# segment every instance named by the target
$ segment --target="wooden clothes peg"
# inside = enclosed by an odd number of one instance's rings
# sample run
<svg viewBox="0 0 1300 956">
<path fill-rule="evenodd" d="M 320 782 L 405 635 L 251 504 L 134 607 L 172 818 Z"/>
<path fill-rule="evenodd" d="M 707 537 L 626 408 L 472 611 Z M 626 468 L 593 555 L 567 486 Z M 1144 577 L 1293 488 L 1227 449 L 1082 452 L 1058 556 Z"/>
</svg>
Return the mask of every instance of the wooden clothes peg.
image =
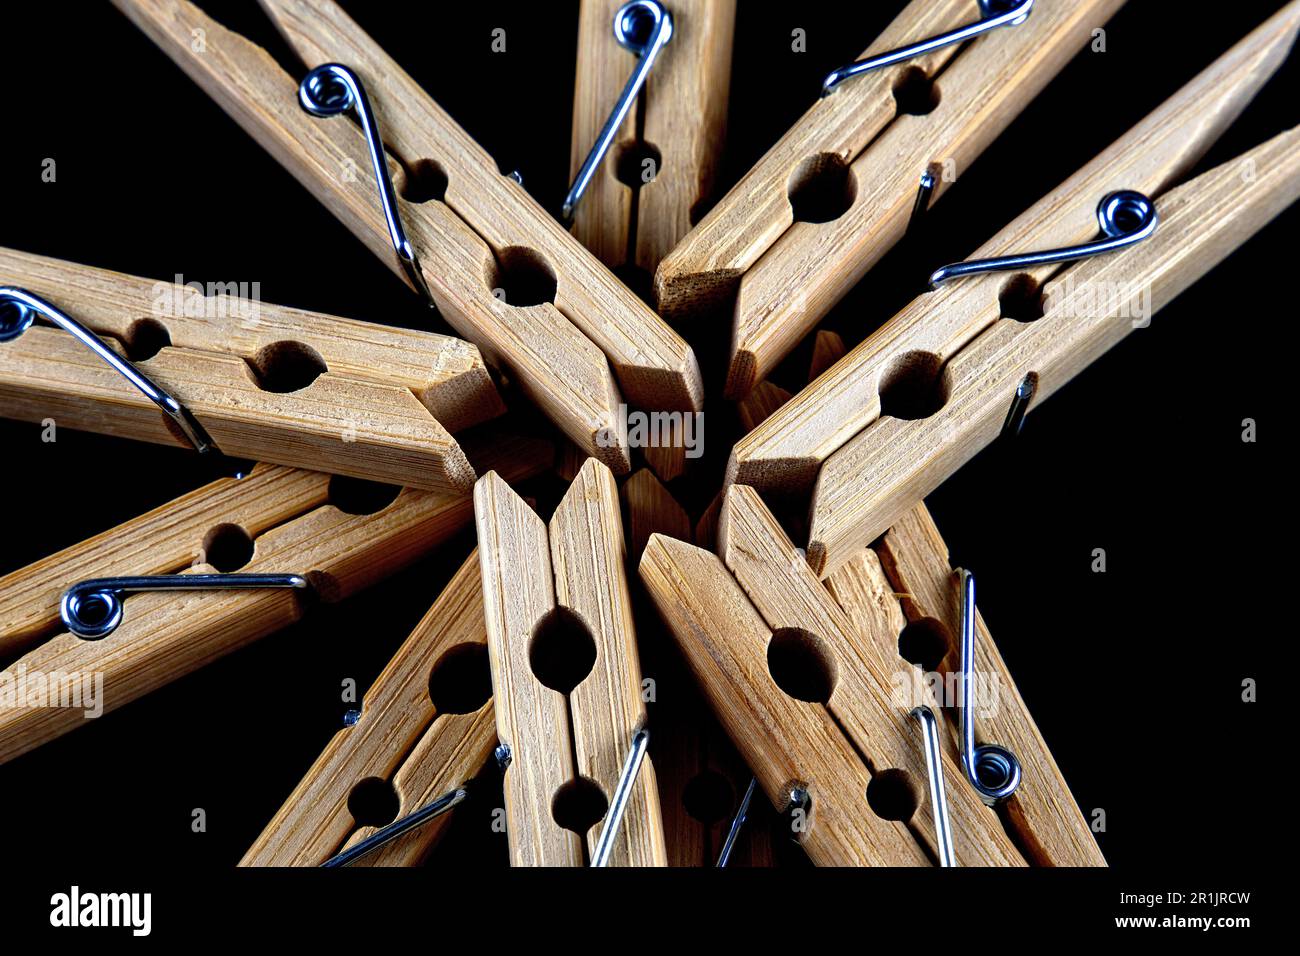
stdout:
<svg viewBox="0 0 1300 956">
<path fill-rule="evenodd" d="M 998 706 L 978 720 L 980 732 L 1015 752 L 1023 766 L 1024 782 L 1002 806 L 1009 830 L 1031 864 L 1047 866 L 1103 866 L 1105 862 L 1090 829 L 977 609 L 974 672 L 991 677 L 999 689 Z M 900 604 L 906 622 L 939 631 L 946 650 L 932 669 L 946 680 L 960 673 L 960 588 L 946 546 L 925 505 L 919 503 L 890 528 L 875 550 L 864 549 L 829 578 L 825 584 L 850 616 L 863 621 L 884 606 L 891 613 Z M 945 724 L 957 749 L 957 713 L 951 708 L 952 719 Z M 899 617 L 893 617 L 889 632 L 898 633 Z M 893 594 L 881 592 L 882 581 Z"/>
<path fill-rule="evenodd" d="M 242 866 L 319 865 L 340 850 L 355 846 L 374 834 L 377 826 L 358 823 L 352 808 L 353 794 L 373 780 L 389 782 L 398 799 L 398 817 L 402 817 L 471 779 L 490 758 L 496 744 L 478 556 L 474 552 L 455 575 L 364 696 L 357 722 L 338 731 L 242 860 Z M 442 815 L 359 858 L 356 865 L 411 866 L 420 864 L 436 844 L 450 818 Z"/>
<path fill-rule="evenodd" d="M 1172 186 L 1230 123 L 1283 60 L 1300 26 L 1300 4 L 1292 3 L 1252 33 L 1117 142 L 982 247 L 975 258 L 1041 250 L 1087 241 L 1096 235 L 1098 202 L 1119 189 L 1138 190 L 1155 199 L 1159 222 L 1151 236 L 1121 250 L 1061 266 L 1026 267 L 1014 278 L 994 273 L 957 279 L 917 299 L 733 447 L 727 478 L 778 495 L 798 494 L 813 486 L 808 559 L 823 578 L 881 534 L 906 511 L 1000 433 L 1016 390 L 1028 380 L 1036 404 L 1142 322 L 1134 310 L 1150 315 L 1203 275 L 1293 201 L 1300 190 L 1300 133 L 1293 129 L 1178 187 Z M 1041 301 L 1042 316 L 1004 317 L 1002 300 L 1010 287 Z"/>
<path fill-rule="evenodd" d="M 671 38 L 656 60 L 636 105 L 623 122 L 573 213 L 573 235 L 611 269 L 632 265 L 651 274 L 665 255 L 689 232 L 701 203 L 708 198 L 720 159 L 726 124 L 736 0 L 671 0 L 664 6 L 672 22 Z M 624 0 L 585 0 L 580 6 L 570 174 L 576 178 L 622 94 L 637 57 L 616 40 L 613 27 Z M 629 170 L 633 186 L 620 177 L 628 159 L 641 161 Z"/>
<path fill-rule="evenodd" d="M 752 776 L 699 695 L 665 627 L 641 592 L 639 579 L 633 578 L 630 582 L 641 657 L 646 676 L 653 679 L 656 694 L 647 705 L 654 731 L 651 747 L 658 783 L 668 865 L 676 867 L 715 867 L 726 832 Z M 629 560 L 633 568 L 653 533 L 689 541 L 692 535 L 688 514 L 648 468 L 635 471 L 621 486 Z M 750 824 L 742 830 L 732 857 L 734 865 L 772 865 L 774 847 L 760 807 L 754 806 Z"/>
<path fill-rule="evenodd" d="M 624 556 L 618 497 L 610 471 L 596 460 L 586 462 L 547 525 L 493 472 L 477 483 L 474 498 L 498 737 L 506 755 L 505 800 L 512 865 L 583 865 L 583 837 L 558 823 L 552 808 L 583 788 L 597 787 L 611 803 L 634 737 L 644 727 L 645 711 Z M 667 859 L 653 762 L 647 756 L 634 780 L 610 860 L 615 865 L 665 865 Z M 594 659 L 588 672 L 573 686 L 547 667 L 544 658 L 566 624 L 587 634 Z M 596 821 L 585 834 L 592 857 L 604 828 Z M 582 656 L 576 648 L 565 648 L 566 656 Z"/>
<path fill-rule="evenodd" d="M 471 500 L 464 495 L 403 489 L 389 503 L 369 513 L 348 513 L 330 503 L 332 480 L 323 474 L 260 466 L 244 479 L 222 479 L 134 520 L 0 579 L 0 655 L 20 654 L 7 668 L 11 673 L 101 675 L 104 710 L 115 709 L 234 650 L 302 618 L 306 608 L 298 590 L 155 590 L 126 597 L 121 625 L 99 640 L 84 639 L 61 628 L 59 603 L 64 590 L 86 579 L 172 573 L 292 573 L 307 578 L 313 599 L 330 603 L 344 598 L 402 569 L 459 530 L 471 519 Z M 28 707 L 0 705 L 0 762 L 9 760 L 83 724 L 83 710 L 66 707 Z M 551 446 L 535 439 L 492 439 L 481 461 L 520 479 L 550 466 Z"/>
<path fill-rule="evenodd" d="M 228 455 L 438 491 L 469 491 L 476 475 L 452 434 L 505 411 L 476 346 L 449 336 L 380 326 L 231 296 L 205 297 L 189 286 L 160 282 L 0 248 L 0 284 L 35 293 L 73 318 L 125 357 L 152 341 L 158 352 L 134 364 L 194 415 L 218 448 Z M 189 442 L 149 398 L 90 349 L 62 329 L 36 326 L 12 341 L 0 343 L 0 404 L 6 416 L 37 422 L 50 418 L 69 427 L 188 447 Z"/>
<path fill-rule="evenodd" d="M 644 408 L 687 411 L 701 408 L 703 393 L 695 358 L 688 346 L 523 191 L 516 181 L 500 174 L 493 160 L 389 57 L 337 5 L 327 0 L 263 0 L 262 7 L 300 58 L 313 67 L 336 61 L 353 71 L 363 85 L 385 146 L 386 173 L 400 182 L 400 192 L 426 201 L 394 197 L 395 211 L 419 257 L 418 271 L 442 314 L 459 333 L 479 345 L 487 359 L 506 368 L 520 388 L 579 446 L 622 474 L 631 466 L 619 413 L 619 384 L 632 403 Z M 313 118 L 299 105 L 299 86 L 260 47 L 224 28 L 186 0 L 117 0 L 117 6 L 383 260 L 411 281 L 396 254 L 362 131 L 350 122 Z M 420 183 L 446 180 L 435 199 L 425 200 Z M 203 51 L 195 50 L 194 36 L 204 36 Z"/>
<path fill-rule="evenodd" d="M 803 789 L 812 797 L 801 842 L 813 861 L 822 865 L 924 865 L 936 852 L 932 812 L 923 795 L 927 779 L 920 733 L 909 714 L 915 700 L 898 689 L 917 682 L 921 674 L 900 656 L 898 640 L 906 621 L 885 566 L 900 579 L 926 585 L 922 595 L 908 595 L 912 618 L 951 620 L 947 600 L 953 579 L 940 538 L 918 539 L 912 526 L 900 535 L 886 566 L 869 548 L 822 586 L 751 488 L 734 486 L 724 506 L 719 545 L 725 559 L 665 536 L 652 537 L 641 562 L 641 575 L 718 715 L 776 806 L 788 805 L 792 790 Z M 961 865 L 1025 865 L 1018 846 L 1032 847 L 1034 863 L 1103 864 L 1092 837 L 995 650 L 990 648 L 977 660 L 980 674 L 995 673 L 1010 691 L 1000 694 L 998 720 L 983 728 L 1012 743 L 1026 770 L 1005 825 L 965 781 L 953 739 L 941 753 L 957 861 Z"/>
<path fill-rule="evenodd" d="M 726 397 L 737 399 L 747 394 L 904 233 L 915 208 L 924 173 L 933 177 L 928 203 L 937 199 L 1123 3 L 1119 0 L 1038 0 L 1023 23 L 994 30 L 961 46 L 944 46 L 921 57 L 855 77 L 820 99 L 660 264 L 654 281 L 659 312 L 675 321 L 736 297 Z M 863 55 L 868 56 L 903 47 L 971 23 L 975 7 L 967 0 L 914 0 Z M 924 94 L 912 113 L 903 112 L 914 87 Z"/>
</svg>

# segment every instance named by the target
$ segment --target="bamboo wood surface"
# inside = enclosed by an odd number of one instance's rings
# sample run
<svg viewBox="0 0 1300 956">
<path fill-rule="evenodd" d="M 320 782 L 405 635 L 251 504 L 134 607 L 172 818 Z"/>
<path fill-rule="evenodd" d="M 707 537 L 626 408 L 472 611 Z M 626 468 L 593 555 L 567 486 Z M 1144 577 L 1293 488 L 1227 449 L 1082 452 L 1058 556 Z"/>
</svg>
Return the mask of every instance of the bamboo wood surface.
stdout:
<svg viewBox="0 0 1300 956">
<path fill-rule="evenodd" d="M 110 635 L 94 642 L 63 632 L 27 652 L 11 666 L 33 673 L 103 674 L 103 709 L 111 711 L 224 655 L 301 619 L 307 608 L 298 594 L 278 590 L 140 592 L 127 598 L 123 623 Z M 255 553 L 242 572 L 305 574 L 312 583 L 316 598 L 326 602 L 337 601 L 405 567 L 465 525 L 471 515 L 469 498 L 405 489 L 393 503 L 374 515 L 349 515 L 328 504 L 261 533 L 254 541 Z M 0 762 L 7 761 L 83 724 L 83 711 L 66 707 L 0 708 Z M 203 563 L 190 569 L 197 573 L 215 573 L 216 569 Z"/>
<path fill-rule="evenodd" d="M 476 552 L 458 571 L 363 697 L 361 720 L 338 731 L 241 861 L 244 866 L 318 865 L 338 851 L 370 836 L 376 828 L 357 825 L 347 805 L 354 788 L 367 777 L 392 781 L 399 799 L 398 816 L 404 816 L 470 779 L 488 759 L 496 741 L 491 699 L 469 713 L 440 713 L 430 698 L 430 675 L 441 661 L 467 647 L 486 645 L 479 563 Z M 444 814 L 357 861 L 363 865 L 415 865 L 431 850 L 451 817 Z"/>
<path fill-rule="evenodd" d="M 1154 313 L 1215 266 L 1300 196 L 1300 127 L 1280 135 L 1160 197 L 1160 226 L 1151 237 L 1117 255 L 1091 258 L 1068 269 L 1045 286 L 1045 316 L 1029 324 L 999 319 L 950 361 L 943 376 L 948 402 L 929 418 L 907 421 L 884 417 L 858 435 L 826 461 L 814 490 L 808 560 L 822 577 L 882 533 L 1000 433 L 1015 387 L 1031 371 L 1039 378 L 1031 409 L 1143 322 L 1135 319 L 1134 300 L 1141 295 Z M 1097 297 L 1098 290 L 1122 290 L 1116 295 Z"/>
<path fill-rule="evenodd" d="M 419 255 L 426 280 L 442 315 L 462 335 L 476 343 L 489 361 L 507 368 L 521 390 L 582 448 L 622 473 L 630 467 L 625 439 L 618 426 L 619 392 L 603 352 L 551 302 L 516 307 L 492 294 L 503 283 L 502 270 L 534 256 L 522 246 L 503 247 L 497 254 L 481 236 L 491 237 L 503 227 L 484 219 L 468 225 L 453 209 L 458 197 L 490 197 L 483 205 L 509 224 L 514 217 L 529 215 L 529 242 L 538 246 L 548 227 L 576 252 L 561 262 L 547 246 L 548 270 L 567 269 L 587 254 L 556 225 L 542 226 L 546 216 L 518 188 L 513 203 L 500 198 L 505 178 L 484 167 L 482 151 L 421 93 L 418 116 L 435 124 L 436 139 L 456 133 L 437 153 L 418 151 L 410 155 L 435 155 L 451 177 L 446 202 L 411 203 L 397 196 L 398 212 Z M 298 106 L 297 85 L 260 47 L 223 27 L 186 0 L 115 0 L 119 8 L 376 254 L 402 275 L 392 249 L 361 132 L 351 121 L 314 119 Z M 652 338 L 660 329 L 652 323 L 618 322 L 610 310 L 629 296 L 592 260 L 591 276 L 563 273 L 565 293 L 582 301 L 560 303 L 571 313 L 585 315 L 631 351 L 643 344 L 647 355 L 660 354 L 650 344 L 671 347 L 676 337 L 665 328 L 653 343 L 630 341 L 616 335 L 629 323 Z M 337 57 L 356 69 L 366 84 L 386 142 L 400 145 L 417 121 L 400 118 L 381 91 L 411 81 L 395 67 L 380 73 L 340 49 Z M 674 373 L 631 369 L 625 374 L 629 381 L 674 382 Z M 676 358 L 693 369 L 694 357 L 683 343 Z M 205 38 L 202 53 L 192 48 L 196 30 Z M 336 29 L 321 18 L 318 26 Z"/>
<path fill-rule="evenodd" d="M 864 759 L 873 779 L 888 775 L 892 786 L 907 787 L 911 810 L 906 821 L 913 835 L 937 857 L 934 820 L 927 796 L 927 776 L 922 735 L 910 712 L 916 701 L 896 698 L 897 676 L 911 666 L 898 655 L 896 641 L 903 624 L 895 601 L 893 619 L 885 615 L 850 619 L 810 569 L 752 488 L 736 485 L 728 490 L 719 527 L 718 552 L 772 631 L 797 631 L 830 675 L 832 689 L 824 705 Z M 960 767 L 945 750 L 943 760 L 956 857 L 962 866 L 1014 866 L 1025 864 L 993 812 L 982 803 L 972 787 L 964 786 Z M 746 669 L 760 672 L 769 666 L 768 647 L 740 644 L 731 651 Z M 879 575 L 880 592 L 888 595 L 888 583 Z"/>
<path fill-rule="evenodd" d="M 643 591 L 639 578 L 628 583 L 633 590 L 638 643 L 646 676 L 654 680 L 655 696 L 649 707 L 653 733 L 650 748 L 655 764 L 668 865 L 676 867 L 713 867 L 727 829 L 752 774 L 739 757 L 697 691 L 667 631 Z M 634 568 L 652 534 L 658 533 L 689 541 L 693 532 L 688 514 L 649 469 L 639 469 L 624 482 L 619 493 L 625 509 L 625 527 L 630 563 Z M 743 829 L 733 854 L 733 865 L 771 865 L 772 845 L 769 830 L 753 822 L 764 820 L 763 807 L 755 805 L 750 825 Z M 726 789 L 731 799 L 724 806 L 716 802 Z"/>
<path fill-rule="evenodd" d="M 35 642 L 61 630 L 59 607 L 62 593 L 70 584 L 91 578 L 176 573 L 189 566 L 205 563 L 210 534 L 224 526 L 234 525 L 254 538 L 275 526 L 327 503 L 329 478 L 321 473 L 257 464 L 244 479 L 222 478 L 138 517 L 0 578 L 0 661 L 28 648 Z"/>
<path fill-rule="evenodd" d="M 795 124 L 660 263 L 655 276 L 655 296 L 660 313 L 674 322 L 703 312 L 733 296 L 741 277 L 793 224 L 793 210 L 788 198 L 789 184 L 803 163 L 831 154 L 847 164 L 897 116 L 897 103 L 892 91 L 907 69 L 918 67 L 932 75 L 955 55 L 956 47 L 946 47 L 899 67 L 875 71 L 857 79 L 839 95 L 818 98 Z M 885 52 L 969 23 L 972 11 L 968 0 L 913 0 L 862 56 Z"/>
<path fill-rule="evenodd" d="M 595 644 L 595 661 L 591 670 L 568 695 L 577 774 L 595 782 L 611 802 L 634 734 L 647 722 L 642 692 L 642 677 L 625 564 L 626 558 L 617 487 L 608 468 L 589 458 L 557 507 L 549 526 L 551 564 L 555 572 L 555 605 L 571 612 L 585 625 Z M 652 758 L 647 754 L 633 785 L 609 860 L 610 866 L 665 866 L 667 861 L 657 782 Z M 593 852 L 609 816 L 587 831 L 588 851 Z"/>
<path fill-rule="evenodd" d="M 1106 864 L 1089 827 L 1025 703 L 977 607 L 974 672 L 994 678 L 999 689 L 994 712 L 981 715 L 977 723 L 977 742 L 994 741 L 1009 748 L 1021 761 L 1023 772 L 1022 785 L 1003 806 L 1003 818 L 1030 860 L 1037 865 L 1066 866 L 1102 866 Z M 879 561 L 892 591 L 902 594 L 902 607 L 910 621 L 929 619 L 941 622 L 952 642 L 937 671 L 944 676 L 960 673 L 960 592 L 945 544 L 924 504 L 913 507 L 887 532 L 879 548 Z M 841 574 L 855 562 L 849 562 L 827 582 L 843 606 L 857 605 L 861 614 L 862 592 L 844 588 Z M 948 749 L 956 753 L 958 710 L 950 710 Z M 952 786 L 964 786 L 960 773 Z M 879 599 L 886 602 L 893 596 L 886 593 Z"/>
<path fill-rule="evenodd" d="M 110 635 L 98 640 L 84 640 L 62 631 L 6 664 L 12 672 L 103 675 L 103 710 L 113 710 L 234 650 L 302 618 L 308 601 L 331 603 L 363 589 L 406 566 L 464 527 L 472 517 L 469 497 L 403 488 L 392 502 L 372 514 L 348 514 L 332 504 L 319 505 L 253 536 L 253 555 L 239 572 L 302 573 L 313 584 L 310 599 L 285 590 L 256 590 L 144 592 L 127 596 L 123 621 Z M 146 573 L 152 559 L 142 542 L 156 528 L 161 546 L 177 554 L 187 533 L 178 526 L 172 544 L 162 533 L 172 520 L 188 523 L 195 513 L 214 517 L 206 499 L 231 496 L 235 511 L 221 513 L 225 519 L 276 512 L 275 501 L 253 507 L 219 481 L 126 526 L 123 539 L 129 551 L 111 567 L 127 574 Z M 0 764 L 82 725 L 84 711 L 65 707 L 0 708 Z M 500 470 L 512 480 L 520 480 L 551 465 L 546 442 L 507 438 L 495 438 L 478 458 L 484 466 Z M 80 574 L 94 566 L 89 544 L 76 549 L 71 556 L 15 573 L 29 580 L 53 581 L 49 574 Z M 292 475 L 283 480 L 248 486 L 256 493 L 292 501 L 289 511 L 298 512 L 300 503 Z M 95 552 L 111 549 L 116 531 L 95 538 Z M 216 568 L 196 561 L 186 572 L 215 573 Z M 64 578 L 61 588 L 77 583 L 78 578 Z"/>
<path fill-rule="evenodd" d="M 1024 24 L 993 31 L 962 48 L 937 81 L 942 94 L 935 109 L 924 115 L 901 115 L 851 164 L 852 203 L 842 215 L 827 223 L 800 222 L 791 227 L 741 279 L 737 298 L 727 396 L 740 398 L 762 379 L 904 234 L 911 215 L 921 174 L 937 162 L 963 172 L 1091 38 L 1092 32 L 1120 7 L 1124 0 L 1040 0 Z M 952 183 L 939 175 L 930 201 L 934 203 Z"/>
<path fill-rule="evenodd" d="M 265 391 L 244 359 L 231 355 L 165 347 L 152 358 L 134 365 L 196 416 L 220 451 L 229 456 L 326 471 L 364 479 L 466 495 L 476 476 L 460 446 L 409 389 L 325 373 L 306 387 L 288 394 Z M 38 423 L 50 420 L 64 427 L 182 447 L 191 447 L 174 422 L 134 385 L 83 344 L 60 329 L 37 326 L 0 348 L 0 404 L 6 417 Z"/>
<path fill-rule="evenodd" d="M 736 0 L 673 0 L 667 7 L 673 19 L 673 35 L 657 59 L 642 94 L 639 109 L 632 109 L 588 187 L 574 215 L 573 232 L 576 238 L 610 268 L 631 265 L 650 273 L 690 230 L 697 206 L 709 196 L 721 152 L 726 124 Z M 612 25 L 623 0 L 584 0 L 580 7 L 570 177 L 576 176 L 617 101 L 635 63 L 635 56 L 617 44 Z M 618 167 L 625 152 L 640 143 L 653 148 L 660 156 L 652 179 L 634 189 L 619 178 Z M 643 180 L 642 167 L 631 171 Z"/>
<path fill-rule="evenodd" d="M 1005 273 L 964 278 L 919 297 L 733 448 L 728 479 L 784 494 L 807 492 L 825 459 L 880 416 L 882 388 L 892 379 L 924 374 L 945 362 L 1000 317 L 999 295 L 1010 279 Z M 1241 41 L 1124 136 L 976 251 L 972 259 L 1087 242 L 1097 233 L 1096 208 L 1100 199 L 1115 189 L 1138 189 L 1155 198 L 1186 174 L 1279 66 L 1293 42 L 1300 19 L 1300 5 L 1292 3 Z M 1055 267 L 1026 270 L 1034 282 L 1045 281 Z"/>
<path fill-rule="evenodd" d="M 511 863 L 515 866 L 583 866 L 582 838 L 557 824 L 550 809 L 558 792 L 576 777 L 566 695 L 541 683 L 531 670 L 530 647 L 538 628 L 555 613 L 555 594 L 546 524 L 492 471 L 476 483 L 474 501 L 498 740 L 510 750 L 511 760 L 503 776 Z"/>
<path fill-rule="evenodd" d="M 778 690 L 763 661 L 772 632 L 717 555 L 675 539 L 654 534 L 641 557 L 640 574 L 651 597 L 674 636 L 718 718 L 756 775 L 769 800 L 776 806 L 787 806 L 792 786 L 805 786 L 811 794 L 811 811 L 800 843 L 817 865 L 926 865 L 929 859 L 903 823 L 881 819 L 870 808 L 865 794 L 871 776 L 825 707 L 795 699 Z"/>
<path fill-rule="evenodd" d="M 276 348 L 286 342 L 304 346 L 335 375 L 407 388 L 449 432 L 455 433 L 505 412 L 476 345 L 451 336 L 373 324 L 227 295 L 204 296 L 188 285 L 152 280 L 0 247 L 0 283 L 19 286 L 49 300 L 96 333 L 129 344 L 142 326 L 161 327 L 171 347 L 235 355 L 260 368 L 272 363 Z"/>
</svg>

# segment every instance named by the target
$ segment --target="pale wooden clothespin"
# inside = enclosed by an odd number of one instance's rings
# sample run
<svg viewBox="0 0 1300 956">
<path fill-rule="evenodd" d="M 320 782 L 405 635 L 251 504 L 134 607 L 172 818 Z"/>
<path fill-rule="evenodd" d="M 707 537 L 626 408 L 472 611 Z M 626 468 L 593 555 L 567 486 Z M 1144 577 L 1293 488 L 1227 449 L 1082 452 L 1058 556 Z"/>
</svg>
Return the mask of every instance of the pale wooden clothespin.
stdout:
<svg viewBox="0 0 1300 956">
<path fill-rule="evenodd" d="M 573 234 L 611 269 L 632 265 L 650 275 L 668 252 L 688 233 L 698 216 L 699 206 L 708 198 L 720 160 L 726 123 L 736 0 L 670 0 L 662 6 L 671 20 L 671 39 L 659 55 L 634 108 L 627 115 L 573 213 Z M 636 56 L 617 42 L 613 26 L 618 15 L 632 5 L 621 0 L 585 0 L 580 6 L 570 176 L 577 176 L 623 92 Z"/>
<path fill-rule="evenodd" d="M 346 501 L 346 490 L 326 474 L 260 465 L 244 478 L 219 480 L 151 512 L 0 579 L 0 650 L 12 673 L 101 675 L 103 709 L 112 710 L 302 618 L 310 601 L 337 602 L 402 569 L 465 527 L 473 517 L 471 499 L 463 494 L 396 488 L 387 503 L 354 506 Z M 100 639 L 86 639 L 66 629 L 60 601 L 68 588 L 86 580 L 129 576 L 220 572 L 292 574 L 306 578 L 310 598 L 300 589 L 166 590 L 126 596 L 120 624 Z M 82 709 L 28 706 L 0 707 L 0 763 L 84 724 Z M 553 447 L 537 439 L 484 435 L 480 463 L 519 480 L 551 466 Z"/>
<path fill-rule="evenodd" d="M 505 770 L 506 815 L 512 865 L 583 865 L 584 847 L 593 859 L 614 813 L 593 823 L 584 835 L 564 828 L 551 809 L 576 790 L 595 787 L 612 807 L 633 741 L 644 731 L 646 716 L 626 571 L 618 498 L 610 470 L 591 459 L 582 468 L 547 526 L 496 472 L 487 474 L 476 485 L 474 498 L 500 760 Z M 615 865 L 665 865 L 667 860 L 654 766 L 647 757 L 630 783 L 629 798 L 615 834 L 610 861 Z M 580 645 L 560 652 L 571 663 L 589 664 L 589 670 L 571 687 L 544 666 L 550 638 L 565 632 Z"/>
<path fill-rule="evenodd" d="M 453 434 L 505 411 L 476 346 L 455 337 L 388 327 L 285 307 L 232 295 L 206 297 L 187 285 L 161 282 L 0 248 L 0 284 L 32 292 L 59 308 L 129 360 L 193 414 L 219 451 L 231 456 L 432 490 L 468 492 L 476 476 Z M 153 402 L 95 353 L 62 329 L 37 325 L 0 346 L 0 403 L 6 416 L 39 422 L 51 416 L 67 427 L 184 446 L 190 444 Z M 156 347 L 156 352 L 137 359 L 141 346 Z"/>
</svg>

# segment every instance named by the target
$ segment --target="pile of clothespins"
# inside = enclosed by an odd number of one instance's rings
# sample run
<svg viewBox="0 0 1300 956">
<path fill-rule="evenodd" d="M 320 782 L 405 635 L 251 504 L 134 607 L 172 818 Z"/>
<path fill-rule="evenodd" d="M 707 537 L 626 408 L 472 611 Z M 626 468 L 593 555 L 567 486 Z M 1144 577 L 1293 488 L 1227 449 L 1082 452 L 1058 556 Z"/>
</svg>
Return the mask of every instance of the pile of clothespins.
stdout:
<svg viewBox="0 0 1300 956">
<path fill-rule="evenodd" d="M 818 324 L 850 289 L 1123 5 L 1111 0 L 912 0 L 857 62 L 832 70 L 808 111 L 705 216 L 727 113 L 736 0 L 582 0 L 569 192 L 559 216 L 547 211 L 331 0 L 260 0 L 307 72 L 298 78 L 187 0 L 114 0 L 118 8 L 464 338 L 368 323 L 179 286 L 160 310 L 155 281 L 0 248 L 0 412 L 9 417 L 250 459 L 260 463 L 0 579 L 0 660 L 27 673 L 101 674 L 111 710 L 405 568 L 473 524 L 478 543 L 392 659 L 244 857 L 245 865 L 411 865 L 425 860 L 486 773 L 503 782 L 502 825 L 513 865 L 706 865 L 770 861 L 788 837 L 817 865 L 1105 865 L 1095 839 L 976 609 L 974 576 L 954 567 L 922 500 L 984 447 L 1018 431 L 1026 413 L 1241 245 L 1300 195 L 1300 130 L 1289 130 L 1192 179 L 1188 173 L 1286 58 L 1300 28 L 1300 0 L 1288 4 L 962 262 L 935 268 L 927 291 L 851 350 Z M 692 518 L 673 495 L 700 451 L 705 377 L 683 333 L 720 309 L 734 312 L 724 391 L 744 426 L 710 506 Z M 75 708 L 14 706 L 0 698 L 0 762 L 32 750 L 80 725 Z M 727 816 L 706 825 L 682 810 L 682 795 L 705 770 L 728 790 Z M 807 338 L 815 335 L 808 386 L 793 396 L 766 379 Z M 569 486 L 547 519 L 511 486 L 553 469 Z M 942 73 L 943 98 L 906 113 L 897 91 Z M 377 785 L 395 795 L 389 820 L 358 814 L 358 794 Z M 654 277 L 644 300 L 617 277 L 631 268 Z M 468 693 L 472 668 L 490 671 L 490 693 Z M 985 681 L 1001 687 L 997 709 L 979 706 Z"/>
</svg>

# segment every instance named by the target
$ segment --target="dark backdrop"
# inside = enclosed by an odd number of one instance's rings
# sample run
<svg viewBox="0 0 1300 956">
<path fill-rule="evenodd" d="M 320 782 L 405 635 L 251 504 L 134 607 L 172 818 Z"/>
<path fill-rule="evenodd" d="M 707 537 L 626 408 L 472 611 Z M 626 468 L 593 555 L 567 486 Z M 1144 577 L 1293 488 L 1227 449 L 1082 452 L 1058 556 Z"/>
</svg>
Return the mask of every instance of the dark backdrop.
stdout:
<svg viewBox="0 0 1300 956">
<path fill-rule="evenodd" d="M 981 609 L 1079 804 L 1107 810 L 1101 847 L 1115 868 L 1207 866 L 1236 877 L 1271 849 L 1277 804 L 1266 797 L 1279 756 L 1270 717 L 1281 686 L 1266 671 L 1283 665 L 1292 571 L 1279 450 L 1292 425 L 1274 380 L 1288 368 L 1296 306 L 1284 291 L 1298 223 L 1294 211 L 1274 222 L 1205 279 L 1032 414 L 1015 447 L 981 455 L 929 499 L 956 562 L 978 571 Z M 162 54 L 107 4 L 29 4 L 5 9 L 6 147 L 0 151 L 0 244 L 141 275 L 217 281 L 260 281 L 264 300 L 377 321 L 418 325 L 427 315 L 394 277 Z M 65 884 L 82 866 L 130 863 L 150 873 L 232 867 L 339 724 L 341 678 L 367 686 L 467 552 L 467 538 L 406 573 L 0 768 L 6 857 L 47 863 Z M 1106 54 L 1081 53 L 936 206 L 920 238 L 906 242 L 836 308 L 828 322 L 853 344 L 894 314 L 934 266 L 961 258 L 1143 116 L 1280 5 L 1269 0 L 1213 5 L 1212 21 L 1185 5 L 1134 0 L 1109 24 Z M 536 197 L 554 209 L 566 190 L 577 4 L 351 3 L 348 10 Z M 184 452 L 66 431 L 46 445 L 35 425 L 0 420 L 0 495 L 9 503 L 0 526 L 0 573 L 10 571 L 198 486 L 222 469 Z M 855 56 L 902 4 L 766 3 L 740 2 L 723 188 L 733 183 L 806 108 L 826 70 Z M 1290 63 L 1224 137 L 1203 166 L 1231 157 L 1296 122 L 1296 67 Z M 275 43 L 273 32 L 253 3 L 206 7 L 262 42 Z M 447 859 L 501 865 L 504 847 L 455 853 Z M 1244 677 L 1259 679 L 1261 704 L 1241 702 Z M 490 53 L 490 30 L 507 29 L 508 54 Z M 191 808 L 207 809 L 208 833 L 190 833 Z M 795 388 L 806 356 L 774 376 Z M 807 29 L 808 52 L 790 52 L 791 28 Z M 1241 442 L 1241 421 L 1258 420 L 1259 443 Z M 1090 572 L 1091 551 L 1106 548 L 1108 572 Z M 40 181 L 43 158 L 57 159 L 57 183 Z"/>
</svg>

